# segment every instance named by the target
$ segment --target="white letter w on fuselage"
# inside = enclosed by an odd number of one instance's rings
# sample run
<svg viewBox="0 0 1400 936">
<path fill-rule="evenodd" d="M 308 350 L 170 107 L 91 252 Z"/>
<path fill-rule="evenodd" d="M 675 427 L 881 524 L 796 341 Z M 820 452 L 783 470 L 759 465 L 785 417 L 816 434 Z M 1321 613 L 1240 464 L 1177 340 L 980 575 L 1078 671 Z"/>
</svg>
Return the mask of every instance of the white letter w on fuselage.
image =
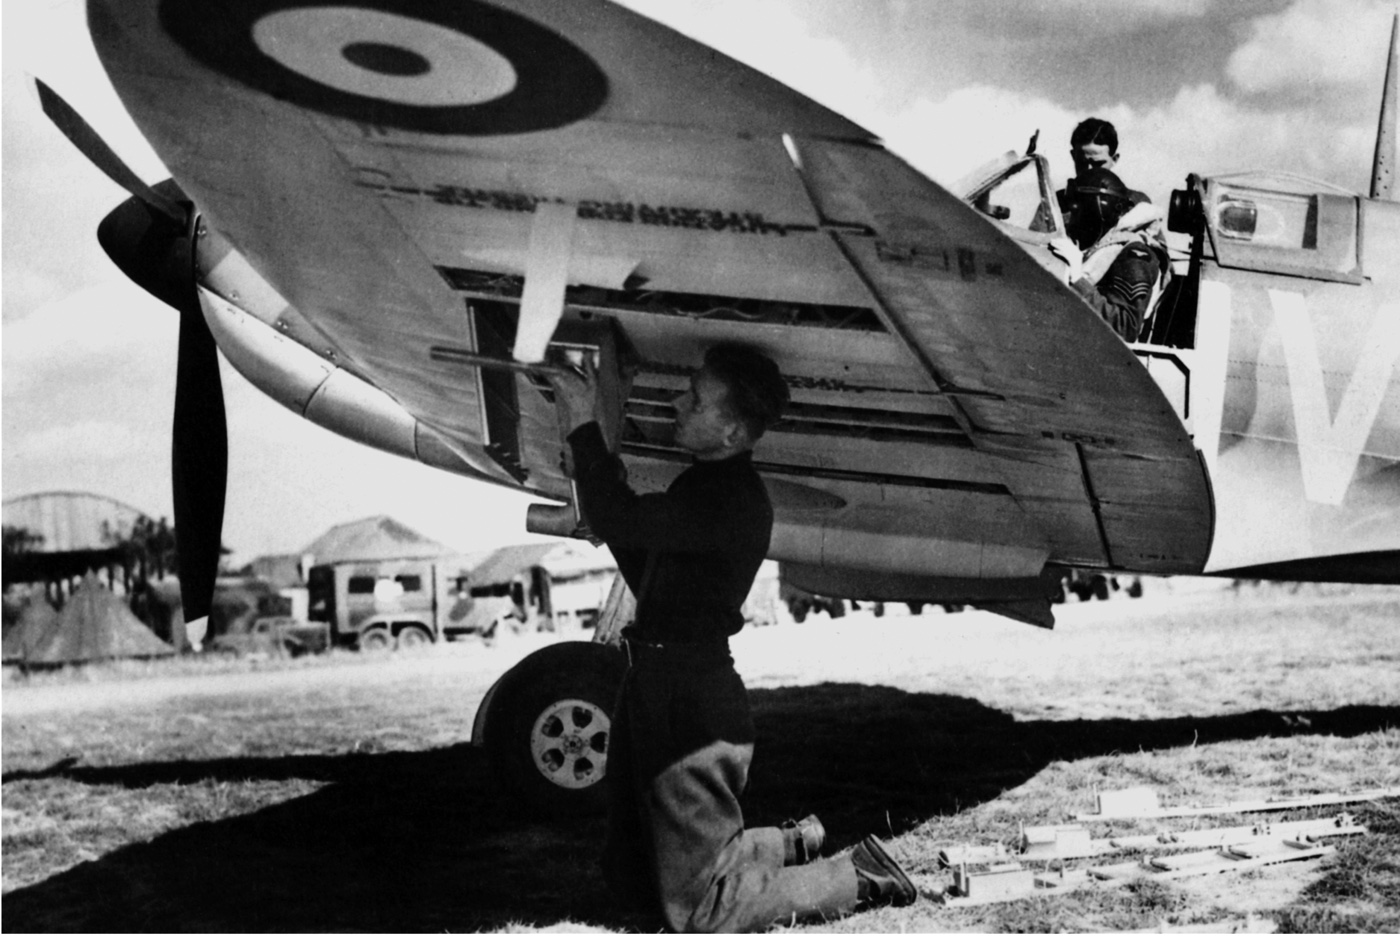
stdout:
<svg viewBox="0 0 1400 936">
<path fill-rule="evenodd" d="M 1314 503 L 1341 505 L 1380 410 L 1400 348 L 1400 305 L 1389 302 L 1378 307 L 1367 334 L 1361 338 L 1360 353 L 1338 405 L 1335 422 L 1331 417 L 1321 361 L 1305 297 L 1299 293 L 1269 289 L 1268 293 L 1283 346 L 1290 387 L 1298 451 L 1305 496 Z"/>
</svg>

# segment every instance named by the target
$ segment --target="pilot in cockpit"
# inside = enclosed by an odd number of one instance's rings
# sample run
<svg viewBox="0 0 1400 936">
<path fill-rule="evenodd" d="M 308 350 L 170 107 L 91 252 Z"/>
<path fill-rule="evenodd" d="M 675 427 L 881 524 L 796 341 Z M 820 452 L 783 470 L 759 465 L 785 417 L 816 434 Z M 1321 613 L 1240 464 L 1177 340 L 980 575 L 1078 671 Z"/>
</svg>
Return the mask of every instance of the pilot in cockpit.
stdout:
<svg viewBox="0 0 1400 936">
<path fill-rule="evenodd" d="M 1077 178 L 1094 169 L 1115 170 L 1120 157 L 1118 135 L 1115 127 L 1111 122 L 1095 117 L 1089 117 L 1079 123 L 1071 134 L 1070 151 Z M 1134 204 L 1150 200 L 1145 193 L 1130 189 L 1130 198 Z M 1057 192 L 1062 212 L 1066 205 L 1066 190 Z"/>
<path fill-rule="evenodd" d="M 1065 186 L 1062 202 L 1067 237 L 1050 241 L 1050 250 L 1066 263 L 1065 282 L 1077 291 L 1125 342 L 1136 341 L 1170 278 L 1170 262 L 1162 227 L 1162 211 L 1148 201 L 1135 201 L 1133 194 L 1109 168 L 1093 168 L 1079 174 Z"/>
</svg>

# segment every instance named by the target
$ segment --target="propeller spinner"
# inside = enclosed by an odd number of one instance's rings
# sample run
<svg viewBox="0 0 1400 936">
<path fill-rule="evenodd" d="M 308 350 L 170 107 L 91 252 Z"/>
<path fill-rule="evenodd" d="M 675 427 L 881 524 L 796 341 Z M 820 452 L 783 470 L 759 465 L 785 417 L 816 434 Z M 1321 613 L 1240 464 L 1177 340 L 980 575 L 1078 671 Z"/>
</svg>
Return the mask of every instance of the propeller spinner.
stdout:
<svg viewBox="0 0 1400 936">
<path fill-rule="evenodd" d="M 181 313 L 174 413 L 172 427 L 172 472 L 179 575 L 184 618 L 192 622 L 209 614 L 221 548 L 221 534 L 226 492 L 228 450 L 226 418 L 215 342 L 204 318 L 196 289 L 194 254 L 197 220 L 193 206 L 171 179 L 150 187 L 137 176 L 72 107 L 42 81 L 33 79 L 43 111 L 65 136 L 101 171 L 132 195 L 104 218 L 97 230 L 99 243 L 117 267 L 140 287 Z"/>
</svg>

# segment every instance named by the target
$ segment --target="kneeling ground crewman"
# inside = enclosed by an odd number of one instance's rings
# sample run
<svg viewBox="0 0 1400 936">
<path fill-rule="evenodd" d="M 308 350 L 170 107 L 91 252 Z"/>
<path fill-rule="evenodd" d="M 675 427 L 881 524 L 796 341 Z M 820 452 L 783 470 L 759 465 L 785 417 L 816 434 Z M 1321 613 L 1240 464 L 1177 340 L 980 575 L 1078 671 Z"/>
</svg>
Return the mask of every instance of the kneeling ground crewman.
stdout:
<svg viewBox="0 0 1400 936">
<path fill-rule="evenodd" d="M 774 514 L 763 483 L 750 461 L 753 444 L 781 416 L 789 392 L 774 362 L 749 348 L 727 345 L 711 349 L 687 392 L 676 400 L 676 445 L 694 455 L 694 462 L 661 494 L 638 495 L 627 485 L 620 462 L 609 453 L 595 416 L 597 394 L 594 372 L 552 378 L 566 420 L 582 516 L 594 534 L 607 543 L 637 601 L 636 622 L 622 632 L 630 663 L 613 715 L 607 770 L 610 793 L 608 832 L 603 859 L 605 879 L 620 898 L 661 912 L 672 930 L 688 932 L 745 932 L 797 917 L 835 916 L 864 905 L 913 903 L 917 890 L 872 835 L 841 859 L 814 860 L 825 834 L 815 816 L 782 828 L 745 829 L 738 799 L 746 783 L 756 735 L 745 690 L 729 652 L 728 637 L 743 627 L 741 608 L 768 548 Z"/>
</svg>

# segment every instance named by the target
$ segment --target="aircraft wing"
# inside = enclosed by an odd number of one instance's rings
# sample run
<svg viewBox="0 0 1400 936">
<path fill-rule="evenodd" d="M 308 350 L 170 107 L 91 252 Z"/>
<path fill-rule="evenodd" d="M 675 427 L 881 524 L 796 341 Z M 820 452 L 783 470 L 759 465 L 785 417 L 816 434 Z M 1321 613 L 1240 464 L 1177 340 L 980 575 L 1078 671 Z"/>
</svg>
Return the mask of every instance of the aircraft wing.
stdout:
<svg viewBox="0 0 1400 936">
<path fill-rule="evenodd" d="M 567 322 L 603 317 L 616 322 L 641 361 L 622 447 L 639 487 L 663 485 L 683 460 L 666 435 L 668 398 L 714 341 L 743 340 L 771 352 L 794 386 L 794 412 L 755 452 L 781 514 L 774 555 L 816 566 L 969 578 L 1034 576 L 1046 561 L 1162 572 L 1195 572 L 1205 560 L 1211 532 L 1210 494 L 1190 440 L 1149 376 L 1095 314 L 985 218 L 889 154 L 865 130 L 753 70 L 640 16 L 601 0 L 543 3 L 526 0 L 371 0 L 352 6 L 307 6 L 286 0 L 89 0 L 89 26 L 102 61 L 133 118 L 234 259 L 252 268 L 271 288 L 222 298 L 383 393 L 491 478 L 556 497 L 568 494 L 552 402 L 529 377 L 463 366 L 472 354 L 508 355 L 531 281 L 556 280 L 567 288 Z M 207 282 L 223 258 L 205 258 Z"/>
<path fill-rule="evenodd" d="M 979 213 L 883 149 L 843 141 L 805 140 L 797 144 L 810 191 L 824 224 L 869 287 L 881 310 L 930 378 L 953 403 L 960 424 L 978 450 L 996 458 L 1015 499 L 1043 530 L 1065 529 L 1092 517 L 1110 565 L 1146 569 L 1205 558 L 1211 537 L 1211 503 L 1206 478 L 1190 438 L 1160 390 L 1124 343 L 1079 299 Z"/>
</svg>

